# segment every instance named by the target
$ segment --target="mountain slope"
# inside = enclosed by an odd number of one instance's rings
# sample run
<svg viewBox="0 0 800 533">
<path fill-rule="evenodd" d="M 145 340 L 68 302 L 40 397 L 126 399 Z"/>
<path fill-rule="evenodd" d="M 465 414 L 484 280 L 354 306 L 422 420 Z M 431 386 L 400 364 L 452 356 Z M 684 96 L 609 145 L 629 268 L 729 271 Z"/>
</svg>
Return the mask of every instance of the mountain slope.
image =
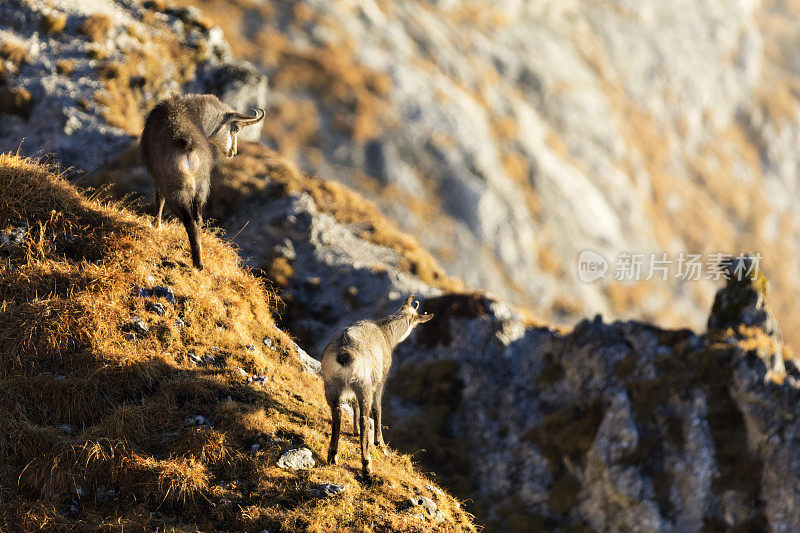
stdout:
<svg viewBox="0 0 800 533">
<path fill-rule="evenodd" d="M 226 530 L 316 531 L 337 528 L 384 531 L 473 530 L 470 520 L 455 501 L 413 470 L 409 457 L 392 453 L 388 459 L 377 458 L 375 483 L 363 486 L 357 479 L 357 448 L 348 436 L 343 437 L 343 466 L 330 468 L 321 461 L 328 444 L 329 414 L 318 378 L 306 369 L 293 342 L 275 326 L 272 309 L 276 298 L 242 267 L 234 249 L 207 232 L 202 238 L 208 266 L 202 273 L 191 268 L 183 228 L 171 222 L 158 232 L 145 220 L 120 206 L 85 197 L 62 178 L 35 163 L 9 154 L 0 156 L 0 230 L 3 234 L 0 249 L 0 418 L 4 429 L 0 440 L 0 530 L 170 528 L 181 530 Z M 275 465 L 287 450 L 309 448 L 316 467 L 294 471 Z M 443 514 L 432 517 L 403 510 L 403 502 L 418 495 L 431 497 Z M 330 498 L 314 495 L 321 482 L 339 483 L 345 492 Z"/>
</svg>

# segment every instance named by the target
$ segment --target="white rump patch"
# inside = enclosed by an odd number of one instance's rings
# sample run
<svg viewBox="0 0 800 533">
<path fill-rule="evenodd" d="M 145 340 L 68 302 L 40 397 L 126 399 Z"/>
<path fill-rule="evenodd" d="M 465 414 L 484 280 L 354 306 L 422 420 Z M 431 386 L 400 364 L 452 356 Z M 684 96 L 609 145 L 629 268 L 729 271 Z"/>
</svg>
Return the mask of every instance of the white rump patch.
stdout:
<svg viewBox="0 0 800 533">
<path fill-rule="evenodd" d="M 198 165 L 197 159 L 195 153 L 189 153 L 182 159 L 181 163 L 184 171 L 188 173 L 193 174 L 196 169 Z"/>
</svg>

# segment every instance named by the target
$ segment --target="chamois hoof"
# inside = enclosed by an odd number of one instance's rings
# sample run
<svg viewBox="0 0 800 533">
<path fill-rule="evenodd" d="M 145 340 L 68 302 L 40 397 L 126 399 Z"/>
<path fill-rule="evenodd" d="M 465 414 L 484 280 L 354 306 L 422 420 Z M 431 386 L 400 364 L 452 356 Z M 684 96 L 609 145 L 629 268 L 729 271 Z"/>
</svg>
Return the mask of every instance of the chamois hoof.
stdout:
<svg viewBox="0 0 800 533">
<path fill-rule="evenodd" d="M 366 473 L 362 472 L 362 473 L 356 476 L 356 480 L 363 485 L 369 487 L 375 485 L 377 480 L 375 476 L 370 473 Z"/>
<path fill-rule="evenodd" d="M 339 461 L 338 460 L 338 456 L 336 455 L 331 455 L 329 454 L 327 462 L 331 465 L 337 465 Z"/>
</svg>

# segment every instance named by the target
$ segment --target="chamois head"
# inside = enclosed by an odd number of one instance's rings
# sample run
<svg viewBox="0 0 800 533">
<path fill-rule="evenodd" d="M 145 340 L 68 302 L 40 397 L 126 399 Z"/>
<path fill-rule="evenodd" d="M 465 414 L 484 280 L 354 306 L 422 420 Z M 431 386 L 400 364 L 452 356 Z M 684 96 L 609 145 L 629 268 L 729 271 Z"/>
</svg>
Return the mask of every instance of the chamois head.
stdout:
<svg viewBox="0 0 800 533">
<path fill-rule="evenodd" d="M 256 124 L 263 120 L 265 113 L 262 109 L 252 109 L 252 116 L 238 113 L 214 95 L 208 94 L 194 94 L 183 97 L 183 101 L 202 129 L 204 134 L 209 141 L 213 145 L 222 153 L 229 157 L 235 156 L 237 149 L 237 135 L 242 127 Z"/>
<path fill-rule="evenodd" d="M 415 296 L 411 295 L 406 300 L 398 312 L 408 317 L 413 325 L 426 322 L 433 318 L 433 313 L 424 313 L 420 314 L 417 312 L 419 307 L 419 302 L 415 300 Z"/>
<path fill-rule="evenodd" d="M 209 137 L 209 141 L 215 145 L 220 151 L 229 157 L 233 157 L 237 152 L 237 135 L 241 128 L 246 126 L 253 125 L 261 121 L 265 115 L 265 111 L 258 109 L 252 109 L 253 113 L 251 116 L 231 111 L 224 113 L 221 117 L 221 121 L 213 132 Z"/>
</svg>

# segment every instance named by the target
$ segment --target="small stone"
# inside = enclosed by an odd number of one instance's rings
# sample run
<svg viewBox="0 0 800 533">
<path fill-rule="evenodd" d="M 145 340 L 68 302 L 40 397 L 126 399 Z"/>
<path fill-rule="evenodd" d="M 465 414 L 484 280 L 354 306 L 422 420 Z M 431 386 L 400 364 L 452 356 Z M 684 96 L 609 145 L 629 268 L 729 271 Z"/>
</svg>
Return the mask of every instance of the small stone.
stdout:
<svg viewBox="0 0 800 533">
<path fill-rule="evenodd" d="M 265 336 L 262 340 L 262 344 L 268 348 L 272 348 L 272 339 L 267 336 Z"/>
<path fill-rule="evenodd" d="M 22 243 L 27 235 L 28 230 L 26 227 L 22 226 L 4 232 L 0 234 L 0 245 L 8 246 L 9 245 L 18 245 Z"/>
<path fill-rule="evenodd" d="M 297 448 L 288 451 L 281 455 L 277 462 L 277 466 L 281 468 L 295 470 L 311 468 L 315 466 L 315 462 L 313 458 L 312 453 L 308 448 Z"/>
<path fill-rule="evenodd" d="M 431 485 L 426 485 L 425 488 L 431 492 L 438 498 L 438 497 L 443 495 L 444 493 L 441 489 L 435 486 Z"/>
<path fill-rule="evenodd" d="M 211 422 L 207 418 L 202 415 L 196 414 L 185 419 L 183 423 L 185 427 L 199 426 L 206 427 L 211 427 Z"/>
<path fill-rule="evenodd" d="M 108 502 L 114 499 L 118 496 L 118 492 L 115 488 L 105 485 L 99 485 L 96 491 L 95 498 L 97 502 L 103 503 Z"/>
<path fill-rule="evenodd" d="M 253 344 L 249 344 L 245 346 L 245 349 L 250 352 L 256 352 L 257 350 L 256 346 Z"/>
<path fill-rule="evenodd" d="M 236 369 L 240 376 L 244 378 L 248 378 L 249 376 L 249 374 L 243 369 L 239 367 L 236 367 Z"/>
<path fill-rule="evenodd" d="M 132 296 L 135 297 L 144 298 L 150 296 L 150 292 L 149 290 L 139 286 L 134 286 L 132 290 Z"/>
<path fill-rule="evenodd" d="M 130 321 L 130 325 L 134 332 L 140 335 L 144 336 L 149 332 L 149 328 L 147 324 L 138 316 L 133 316 Z"/>
<path fill-rule="evenodd" d="M 153 295 L 157 297 L 164 298 L 168 303 L 173 305 L 177 302 L 174 294 L 172 290 L 169 286 L 157 286 L 152 289 Z"/>
<path fill-rule="evenodd" d="M 161 316 L 165 316 L 167 313 L 165 307 L 159 302 L 155 302 L 146 304 L 146 310 L 153 312 Z"/>
<path fill-rule="evenodd" d="M 321 283 L 321 279 L 318 277 L 309 277 L 305 279 L 305 284 L 307 288 L 312 289 L 316 289 L 320 287 Z"/>
<path fill-rule="evenodd" d="M 69 424 L 61 424 L 60 426 L 59 424 L 59 429 L 66 433 L 71 434 L 76 432 L 77 431 L 77 427 L 73 425 Z"/>
<path fill-rule="evenodd" d="M 253 383 L 261 384 L 265 384 L 268 380 L 267 376 L 252 376 L 248 378 L 248 382 Z"/>
<path fill-rule="evenodd" d="M 203 359 L 202 359 L 192 352 L 188 352 L 188 357 L 194 364 L 199 365 L 203 364 Z"/>
<path fill-rule="evenodd" d="M 254 443 L 251 447 L 251 451 L 254 453 L 258 451 L 260 448 L 260 444 L 258 443 Z"/>
<path fill-rule="evenodd" d="M 158 440 L 159 444 L 163 444 L 177 437 L 180 434 L 177 432 L 168 432 L 166 433 L 162 433 L 158 435 Z"/>
<path fill-rule="evenodd" d="M 203 362 L 207 364 L 215 364 L 217 359 L 213 356 L 209 354 L 205 354 L 203 357 Z"/>
<path fill-rule="evenodd" d="M 417 515 L 417 507 L 421 507 L 425 514 L 436 522 L 442 522 L 445 518 L 444 514 L 438 508 L 437 504 L 429 498 L 423 496 L 417 495 L 405 501 L 402 506 L 402 509 L 407 510 L 414 510 Z"/>
<path fill-rule="evenodd" d="M 174 322 L 175 324 L 178 328 L 181 328 L 185 327 L 185 323 L 182 319 L 178 318 L 176 318 Z"/>
<path fill-rule="evenodd" d="M 345 487 L 341 485 L 335 483 L 329 482 L 323 482 L 316 485 L 311 491 L 312 495 L 318 498 L 331 497 L 341 493 L 345 491 Z"/>
<path fill-rule="evenodd" d="M 131 332 L 130 332 L 123 334 L 123 338 L 128 341 L 133 342 L 137 340 L 136 334 Z"/>
<path fill-rule="evenodd" d="M 346 288 L 346 293 L 349 297 L 353 298 L 355 298 L 359 295 L 358 289 L 354 286 L 350 286 Z"/>
</svg>

